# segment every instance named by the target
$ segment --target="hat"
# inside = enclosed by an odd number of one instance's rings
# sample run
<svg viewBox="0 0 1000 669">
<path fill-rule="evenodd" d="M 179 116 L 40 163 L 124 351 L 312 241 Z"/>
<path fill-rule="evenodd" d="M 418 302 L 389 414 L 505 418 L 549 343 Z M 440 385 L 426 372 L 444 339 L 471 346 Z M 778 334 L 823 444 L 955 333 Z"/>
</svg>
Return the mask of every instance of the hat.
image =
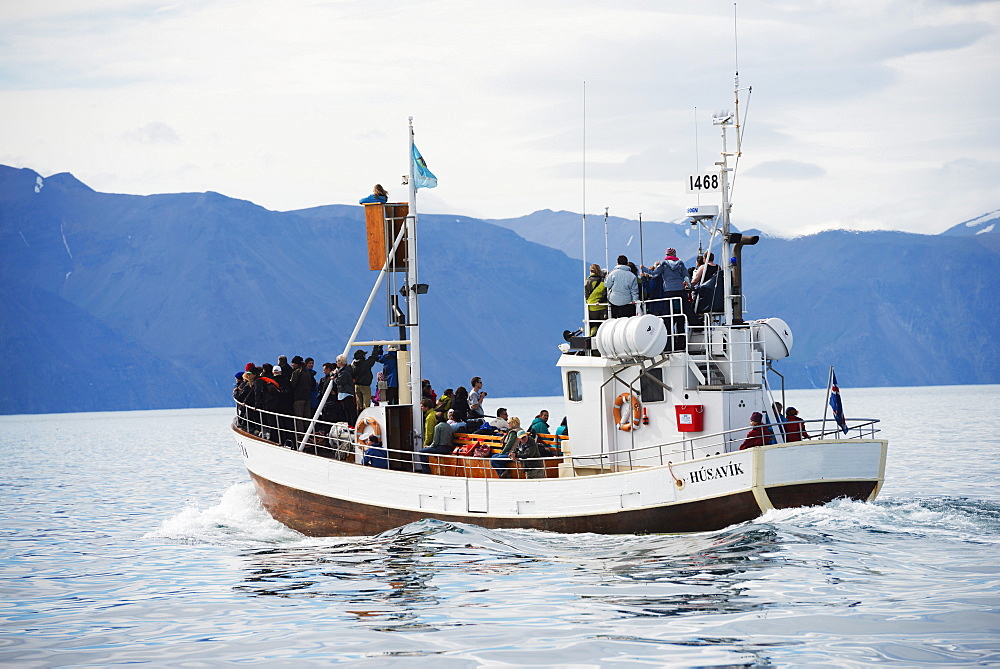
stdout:
<svg viewBox="0 0 1000 669">
<path fill-rule="evenodd" d="M 355 360 L 360 360 L 365 358 L 366 354 L 364 350 L 356 350 L 353 356 Z"/>
<path fill-rule="evenodd" d="M 274 366 L 272 370 L 273 375 L 274 374 L 281 374 L 282 370 L 281 366 Z"/>
<path fill-rule="evenodd" d="M 517 439 L 527 435 L 526 431 L 522 429 L 519 429 L 516 434 Z"/>
<path fill-rule="evenodd" d="M 676 249 L 672 248 L 673 247 L 668 247 L 666 250 L 666 255 L 676 255 Z"/>
<path fill-rule="evenodd" d="M 237 380 L 242 379 L 245 372 L 237 372 L 236 374 L 235 372 L 235 377 Z"/>
<path fill-rule="evenodd" d="M 798 410 L 793 407 L 788 407 L 786 410 L 786 414 L 798 415 Z"/>
<path fill-rule="evenodd" d="M 753 412 L 750 416 L 750 421 L 762 422 L 762 418 L 763 418 L 762 414 L 759 412 Z"/>
<path fill-rule="evenodd" d="M 245 371 L 251 371 L 255 366 L 253 362 L 248 362 L 245 367 Z"/>
<path fill-rule="evenodd" d="M 291 363 L 294 364 L 302 364 L 304 361 L 302 357 L 297 355 L 292 358 Z"/>
</svg>

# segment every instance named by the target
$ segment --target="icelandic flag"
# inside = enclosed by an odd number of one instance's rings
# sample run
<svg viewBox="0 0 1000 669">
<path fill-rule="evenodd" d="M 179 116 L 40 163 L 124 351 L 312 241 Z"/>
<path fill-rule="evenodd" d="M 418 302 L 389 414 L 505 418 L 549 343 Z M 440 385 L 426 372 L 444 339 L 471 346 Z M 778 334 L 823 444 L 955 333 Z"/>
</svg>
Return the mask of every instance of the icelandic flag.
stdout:
<svg viewBox="0 0 1000 669">
<path fill-rule="evenodd" d="M 835 420 L 845 434 L 849 431 L 847 425 L 839 388 L 835 372 L 832 373 L 832 382 L 829 401 L 833 414 Z"/>
<path fill-rule="evenodd" d="M 415 189 L 424 188 L 433 188 L 437 186 L 437 178 L 428 168 L 426 163 L 414 143 L 412 146 L 412 170 L 414 181 Z"/>
</svg>

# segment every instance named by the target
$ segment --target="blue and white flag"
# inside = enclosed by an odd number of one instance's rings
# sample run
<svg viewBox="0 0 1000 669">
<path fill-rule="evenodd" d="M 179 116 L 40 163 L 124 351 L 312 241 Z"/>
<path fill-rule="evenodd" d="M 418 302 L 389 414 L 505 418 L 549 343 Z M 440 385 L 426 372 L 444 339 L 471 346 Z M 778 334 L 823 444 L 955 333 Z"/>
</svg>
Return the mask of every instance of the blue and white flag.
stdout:
<svg viewBox="0 0 1000 669">
<path fill-rule="evenodd" d="M 412 146 L 412 170 L 415 189 L 424 188 L 433 188 L 437 186 L 437 178 L 428 168 L 426 163 L 414 143 Z"/>
<path fill-rule="evenodd" d="M 838 384 L 835 372 L 833 372 L 829 403 L 835 420 L 845 434 L 848 432 L 848 428 L 842 402 Z"/>
</svg>

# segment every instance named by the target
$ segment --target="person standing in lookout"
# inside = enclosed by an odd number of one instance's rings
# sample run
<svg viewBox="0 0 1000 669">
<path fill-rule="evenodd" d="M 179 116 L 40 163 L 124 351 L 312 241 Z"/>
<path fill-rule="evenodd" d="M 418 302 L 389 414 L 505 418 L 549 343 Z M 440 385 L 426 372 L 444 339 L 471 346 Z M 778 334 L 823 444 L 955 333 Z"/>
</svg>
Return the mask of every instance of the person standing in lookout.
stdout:
<svg viewBox="0 0 1000 669">
<path fill-rule="evenodd" d="M 637 278 L 628 265 L 628 258 L 624 255 L 619 255 L 617 259 L 617 266 L 609 272 L 604 282 L 606 287 L 608 301 L 610 305 L 610 313 L 612 318 L 626 317 L 636 315 L 635 302 L 639 300 L 638 283 Z"/>
<path fill-rule="evenodd" d="M 388 200 L 388 192 L 379 184 L 375 184 L 372 194 L 359 200 L 359 204 L 378 203 L 386 203 Z"/>
</svg>

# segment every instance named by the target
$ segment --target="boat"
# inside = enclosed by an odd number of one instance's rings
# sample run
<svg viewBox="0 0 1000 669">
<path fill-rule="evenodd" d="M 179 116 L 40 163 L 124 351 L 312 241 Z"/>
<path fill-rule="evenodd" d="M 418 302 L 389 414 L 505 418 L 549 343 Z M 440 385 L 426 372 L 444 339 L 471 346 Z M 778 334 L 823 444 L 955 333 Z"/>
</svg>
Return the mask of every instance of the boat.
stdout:
<svg viewBox="0 0 1000 669">
<path fill-rule="evenodd" d="M 576 331 L 565 331 L 554 354 L 561 379 L 570 438 L 540 435 L 548 451 L 513 464 L 510 477 L 500 478 L 489 458 L 444 453 L 426 457 L 430 473 L 424 473 L 414 452 L 423 446 L 418 300 L 427 288 L 418 282 L 416 192 L 426 168 L 414 147 L 410 118 L 410 174 L 408 203 L 366 204 L 370 267 L 379 275 L 344 350 L 374 344 L 399 347 L 400 403 L 364 408 L 353 425 L 318 420 L 327 396 L 311 419 L 275 415 L 240 403 L 231 428 L 262 505 L 278 522 L 309 536 L 368 536 L 428 518 L 486 528 L 529 528 L 557 533 L 653 534 L 705 532 L 756 519 L 770 510 L 826 504 L 838 498 L 874 501 L 883 485 L 888 442 L 880 437 L 879 420 L 849 419 L 836 412 L 802 423 L 809 437 L 782 421 L 772 378 L 781 378 L 773 364 L 791 354 L 794 336 L 781 318 L 744 319 L 742 249 L 758 242 L 758 238 L 732 231 L 729 185 L 738 151 L 739 111 L 712 119 L 721 130 L 722 150 L 718 170 L 689 185 L 718 194 L 721 203 L 687 210 L 691 222 L 710 234 L 722 260 L 713 279 L 699 287 L 697 314 L 686 314 L 683 301 L 675 297 L 641 300 L 636 315 L 595 321 L 581 299 L 582 320 Z M 387 290 L 391 324 L 399 336 L 358 342 L 357 335 L 383 282 L 402 282 L 401 290 Z M 456 435 L 462 444 L 491 444 L 497 439 L 468 434 Z M 835 410 L 840 390 L 832 382 L 827 390 Z M 728 134 L 735 130 L 737 151 L 728 150 Z"/>
</svg>

